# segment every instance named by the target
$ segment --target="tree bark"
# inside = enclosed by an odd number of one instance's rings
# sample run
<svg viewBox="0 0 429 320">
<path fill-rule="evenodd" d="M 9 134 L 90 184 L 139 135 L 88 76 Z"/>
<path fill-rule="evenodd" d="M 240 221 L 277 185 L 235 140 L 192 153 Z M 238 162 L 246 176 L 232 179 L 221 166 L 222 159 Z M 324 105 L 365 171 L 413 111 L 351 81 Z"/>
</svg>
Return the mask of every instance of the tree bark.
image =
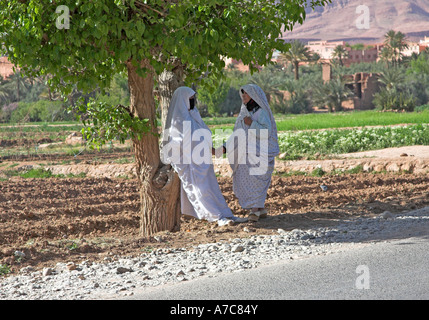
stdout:
<svg viewBox="0 0 429 320">
<path fill-rule="evenodd" d="M 294 61 L 294 68 L 295 76 L 295 80 L 299 80 L 299 61 Z"/>
<path fill-rule="evenodd" d="M 174 66 L 172 70 L 164 70 L 158 78 L 158 95 L 160 103 L 161 113 L 162 130 L 164 130 L 166 120 L 171 99 L 174 92 L 177 88 L 184 85 L 184 67 L 179 60 L 175 60 L 173 64 Z"/>
<path fill-rule="evenodd" d="M 147 61 L 142 61 L 140 65 L 149 69 L 144 78 L 138 75 L 134 66 L 130 63 L 127 64 L 128 72 L 128 80 L 130 92 L 130 110 L 133 115 L 142 119 L 149 119 L 148 123 L 151 127 L 151 131 L 143 135 L 141 140 L 133 139 L 134 149 L 136 161 L 136 170 L 139 182 L 140 191 L 141 207 L 140 212 L 141 216 L 140 229 L 142 236 L 148 236 L 161 231 L 178 231 L 180 228 L 180 180 L 170 165 L 164 165 L 160 160 L 158 128 L 157 129 L 154 95 L 154 75 Z"/>
</svg>

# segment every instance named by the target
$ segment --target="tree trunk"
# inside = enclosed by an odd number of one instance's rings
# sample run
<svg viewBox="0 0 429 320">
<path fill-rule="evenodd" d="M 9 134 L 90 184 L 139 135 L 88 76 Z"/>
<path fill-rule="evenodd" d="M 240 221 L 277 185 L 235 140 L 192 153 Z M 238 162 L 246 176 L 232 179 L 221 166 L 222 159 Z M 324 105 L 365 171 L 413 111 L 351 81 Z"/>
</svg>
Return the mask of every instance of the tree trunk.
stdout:
<svg viewBox="0 0 429 320">
<path fill-rule="evenodd" d="M 295 76 L 295 80 L 299 80 L 299 61 L 294 61 L 294 68 Z"/>
<path fill-rule="evenodd" d="M 175 60 L 173 69 L 171 71 L 167 70 L 164 70 L 158 79 L 158 95 L 160 103 L 161 113 L 162 130 L 164 130 L 166 120 L 171 99 L 174 92 L 177 88 L 184 85 L 184 68 L 180 61 Z"/>
<path fill-rule="evenodd" d="M 130 62 L 127 66 L 128 70 L 128 80 L 130 92 L 130 110 L 133 114 L 141 119 L 149 119 L 148 124 L 152 127 L 151 132 L 144 134 L 141 140 L 133 139 L 136 162 L 136 170 L 139 182 L 141 205 L 141 214 L 140 231 L 143 236 L 148 236 L 161 231 L 176 231 L 180 229 L 180 180 L 170 165 L 165 165 L 160 161 L 159 142 L 156 119 L 154 95 L 154 75 L 147 61 L 142 61 L 142 66 L 148 68 L 149 70 L 144 78 L 137 74 L 136 69 Z"/>
</svg>

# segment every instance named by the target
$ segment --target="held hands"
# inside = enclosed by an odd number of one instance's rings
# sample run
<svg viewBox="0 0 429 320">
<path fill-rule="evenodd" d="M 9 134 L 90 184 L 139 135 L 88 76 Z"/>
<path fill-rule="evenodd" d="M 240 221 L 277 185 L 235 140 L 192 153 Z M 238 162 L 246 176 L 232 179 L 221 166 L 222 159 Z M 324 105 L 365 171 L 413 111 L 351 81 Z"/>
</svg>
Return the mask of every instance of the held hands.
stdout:
<svg viewBox="0 0 429 320">
<path fill-rule="evenodd" d="M 218 158 L 222 157 L 222 155 L 226 153 L 226 149 L 223 145 L 222 147 L 220 147 L 216 149 L 212 147 L 212 155 L 216 156 Z"/>
<path fill-rule="evenodd" d="M 244 116 L 244 120 L 243 118 L 245 124 L 249 126 L 252 124 L 253 120 L 252 121 L 251 117 L 247 117 L 249 116 L 245 117 Z"/>
</svg>

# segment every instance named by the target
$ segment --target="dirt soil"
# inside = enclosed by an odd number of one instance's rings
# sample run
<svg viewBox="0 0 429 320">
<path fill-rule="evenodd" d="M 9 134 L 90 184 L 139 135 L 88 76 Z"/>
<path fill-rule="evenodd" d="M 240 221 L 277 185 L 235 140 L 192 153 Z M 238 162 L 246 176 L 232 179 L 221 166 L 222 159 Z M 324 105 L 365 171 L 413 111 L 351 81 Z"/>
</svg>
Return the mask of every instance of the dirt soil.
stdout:
<svg viewBox="0 0 429 320">
<path fill-rule="evenodd" d="M 48 266 L 52 267 L 58 262 L 81 262 L 85 260 L 98 261 L 107 256 L 133 256 L 159 248 L 178 247 L 189 247 L 202 243 L 213 242 L 258 234 L 276 234 L 278 229 L 291 230 L 334 224 L 343 219 L 373 216 L 388 211 L 396 213 L 429 206 L 429 159 L 424 155 L 419 158 L 423 147 L 407 151 L 411 153 L 410 161 L 419 161 L 422 171 L 409 173 L 388 171 L 381 173 L 367 173 L 327 175 L 319 177 L 297 175 L 289 176 L 274 175 L 266 203 L 269 213 L 268 217 L 255 223 L 250 222 L 232 226 L 217 227 L 216 223 L 182 218 L 180 232 L 163 232 L 146 238 L 139 235 L 139 197 L 137 180 L 131 175 L 127 179 L 103 175 L 103 171 L 114 171 L 114 164 L 107 167 L 83 161 L 79 165 L 98 167 L 98 176 L 94 172 L 85 178 L 67 178 L 27 179 L 15 177 L 0 182 L 0 264 L 9 264 L 14 274 L 27 265 L 39 269 Z M 217 167 L 219 185 L 229 206 L 237 216 L 245 216 L 246 212 L 241 209 L 232 190 L 232 179 L 226 175 L 226 169 Z M 405 156 L 385 156 L 390 150 L 370 154 L 384 162 L 385 168 L 401 157 L 402 161 Z M 279 162 L 278 171 L 285 170 L 286 166 L 292 167 L 298 163 Z M 342 160 L 344 169 L 351 167 L 346 157 Z M 15 251 L 22 251 L 26 257 L 16 256 Z M 34 164 L 24 159 L 19 165 Z M 327 192 L 322 190 L 321 184 L 328 186 Z"/>
</svg>

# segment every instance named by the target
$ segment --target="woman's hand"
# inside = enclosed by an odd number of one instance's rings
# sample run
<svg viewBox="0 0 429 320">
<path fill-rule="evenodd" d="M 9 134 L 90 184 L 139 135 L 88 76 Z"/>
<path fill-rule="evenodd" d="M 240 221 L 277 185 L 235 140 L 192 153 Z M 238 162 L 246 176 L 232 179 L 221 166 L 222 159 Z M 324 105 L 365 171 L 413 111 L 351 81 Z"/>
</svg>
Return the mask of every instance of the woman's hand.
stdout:
<svg viewBox="0 0 429 320">
<path fill-rule="evenodd" d="M 243 118 L 245 124 L 249 126 L 252 124 L 253 120 L 252 121 L 251 117 L 247 117 L 249 116 L 245 117 L 244 116 L 244 120 Z"/>
</svg>

